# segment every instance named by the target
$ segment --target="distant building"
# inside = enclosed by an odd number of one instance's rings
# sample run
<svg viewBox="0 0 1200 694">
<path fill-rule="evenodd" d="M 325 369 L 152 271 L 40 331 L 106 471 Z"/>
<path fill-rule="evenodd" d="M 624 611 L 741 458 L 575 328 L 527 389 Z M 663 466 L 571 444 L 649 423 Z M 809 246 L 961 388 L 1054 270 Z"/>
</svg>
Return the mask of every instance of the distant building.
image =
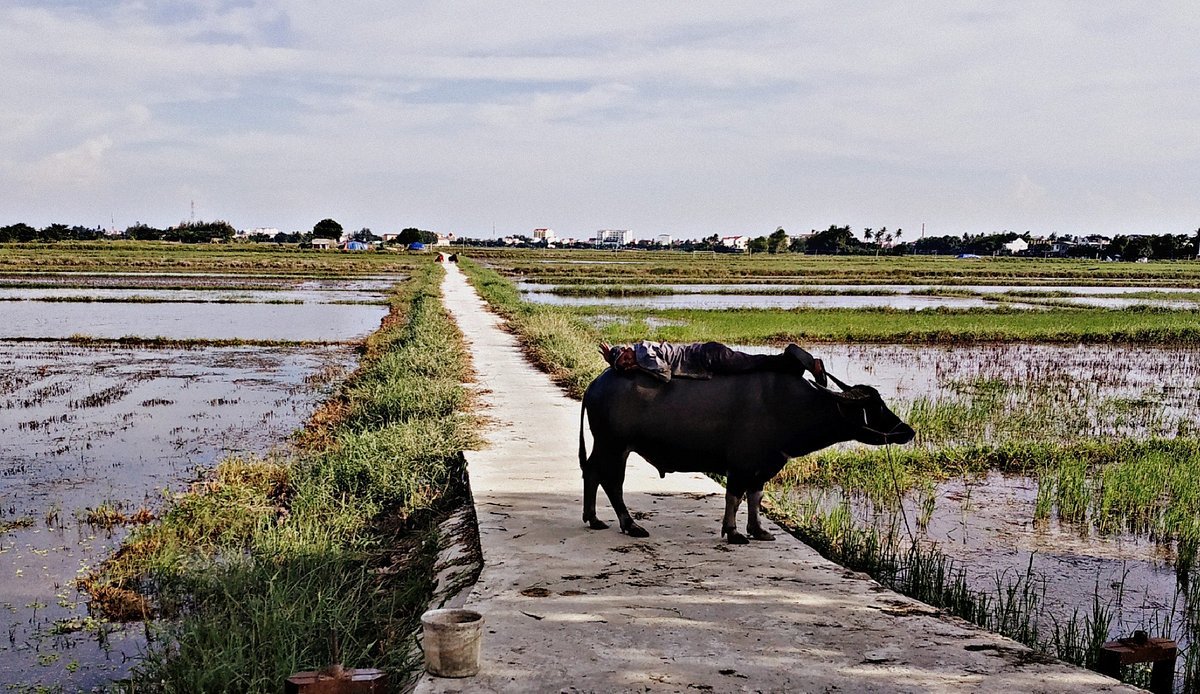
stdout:
<svg viewBox="0 0 1200 694">
<path fill-rule="evenodd" d="M 749 241 L 750 240 L 748 236 L 739 235 L 735 236 L 730 236 L 722 237 L 720 242 L 723 247 L 744 251 L 747 250 Z"/>
<path fill-rule="evenodd" d="M 338 244 L 337 240 L 326 238 L 314 238 L 312 241 L 312 248 L 320 250 L 327 250 L 336 248 Z"/>
<path fill-rule="evenodd" d="M 532 237 L 535 242 L 542 242 L 548 245 L 556 242 L 556 236 L 554 230 L 547 228 L 535 228 L 532 233 Z"/>
<path fill-rule="evenodd" d="M 609 230 L 598 230 L 595 240 L 597 246 L 621 246 L 628 245 L 632 240 L 632 234 L 630 230 L 607 229 Z"/>
<path fill-rule="evenodd" d="M 434 243 L 435 246 L 447 246 L 451 245 L 454 239 L 454 234 L 447 234 L 437 233 L 435 242 Z"/>
<path fill-rule="evenodd" d="M 661 234 L 656 237 L 656 241 L 657 245 L 662 246 L 670 246 L 672 243 L 672 239 L 671 235 L 667 234 Z"/>
<path fill-rule="evenodd" d="M 1017 238 L 1004 244 L 1004 248 L 1014 255 L 1021 252 L 1028 250 L 1029 245 L 1023 238 Z"/>
</svg>

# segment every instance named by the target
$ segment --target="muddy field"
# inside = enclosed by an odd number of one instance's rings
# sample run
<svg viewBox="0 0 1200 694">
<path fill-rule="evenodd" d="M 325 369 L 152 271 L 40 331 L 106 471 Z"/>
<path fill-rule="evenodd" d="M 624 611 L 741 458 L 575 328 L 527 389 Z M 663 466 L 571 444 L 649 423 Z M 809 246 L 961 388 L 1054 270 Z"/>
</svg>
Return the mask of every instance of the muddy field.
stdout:
<svg viewBox="0 0 1200 694">
<path fill-rule="evenodd" d="M 0 523 L 8 528 L 0 537 L 0 621 L 10 637 L 0 643 L 0 685 L 39 683 L 89 687 L 121 674 L 140 653 L 141 627 L 125 632 L 91 618 L 71 581 L 114 550 L 128 531 L 126 526 L 103 527 L 89 522 L 89 512 L 105 508 L 127 515 L 156 510 L 163 495 L 178 491 L 205 468 L 226 455 L 265 455 L 299 425 L 327 390 L 355 362 L 353 350 L 340 346 L 303 348 L 97 349 L 41 343 L 0 344 Z"/>
<path fill-rule="evenodd" d="M 398 277 L 365 277 L 348 280 L 185 273 L 166 275 L 134 273 L 88 274 L 59 273 L 0 277 L 0 370 L 0 622 L 9 638 L 0 641 L 0 688 L 34 691 L 40 686 L 70 691 L 100 687 L 128 672 L 143 651 L 145 627 L 120 628 L 89 612 L 73 581 L 114 552 L 133 525 L 151 518 L 165 500 L 227 456 L 263 457 L 286 448 L 288 437 L 355 365 L 359 356 L 353 344 L 377 328 L 387 310 L 385 292 Z M 151 349 L 90 343 L 79 338 L 167 337 L 179 346 Z M 304 346 L 204 346 L 203 340 L 307 342 Z"/>
</svg>

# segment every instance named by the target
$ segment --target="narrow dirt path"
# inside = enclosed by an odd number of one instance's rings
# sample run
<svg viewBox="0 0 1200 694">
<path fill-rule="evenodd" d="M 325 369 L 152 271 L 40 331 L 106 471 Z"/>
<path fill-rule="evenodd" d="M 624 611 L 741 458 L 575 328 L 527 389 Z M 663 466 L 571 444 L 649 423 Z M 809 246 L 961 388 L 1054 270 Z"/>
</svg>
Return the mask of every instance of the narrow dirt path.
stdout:
<svg viewBox="0 0 1200 694">
<path fill-rule="evenodd" d="M 581 521 L 582 485 L 577 459 L 579 407 L 522 357 L 515 340 L 486 308 L 456 266 L 448 265 L 444 299 L 471 346 L 482 399 L 493 422 L 486 434 L 490 446 L 466 457 L 480 528 L 484 569 L 465 602 L 485 615 L 482 672 L 463 681 L 425 677 L 417 687 L 420 692 L 815 691 L 876 692 L 912 691 L 1067 692 L 1134 691 L 1097 674 L 1040 657 L 1016 642 L 982 631 L 962 621 L 940 617 L 930 607 L 887 590 L 865 576 L 840 568 L 776 527 L 777 542 L 730 547 L 718 538 L 724 490 L 704 476 L 675 474 L 661 480 L 645 461 L 630 459 L 625 498 L 652 536 L 636 541 L 613 530 L 589 531 Z M 615 525 L 615 515 L 603 500 L 599 516 Z"/>
</svg>

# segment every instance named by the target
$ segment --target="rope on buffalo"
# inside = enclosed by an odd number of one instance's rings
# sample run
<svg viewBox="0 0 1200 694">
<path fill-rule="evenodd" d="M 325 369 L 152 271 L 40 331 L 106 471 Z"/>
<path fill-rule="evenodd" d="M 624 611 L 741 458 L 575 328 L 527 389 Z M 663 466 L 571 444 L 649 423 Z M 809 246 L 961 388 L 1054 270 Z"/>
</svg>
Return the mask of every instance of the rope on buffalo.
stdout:
<svg viewBox="0 0 1200 694">
<path fill-rule="evenodd" d="M 905 525 L 907 533 L 911 542 L 915 544 L 916 541 L 907 517 L 903 502 L 903 498 L 902 494 L 896 473 L 894 460 L 892 456 L 892 446 L 889 441 L 885 445 L 886 455 L 899 509 Z"/>
</svg>

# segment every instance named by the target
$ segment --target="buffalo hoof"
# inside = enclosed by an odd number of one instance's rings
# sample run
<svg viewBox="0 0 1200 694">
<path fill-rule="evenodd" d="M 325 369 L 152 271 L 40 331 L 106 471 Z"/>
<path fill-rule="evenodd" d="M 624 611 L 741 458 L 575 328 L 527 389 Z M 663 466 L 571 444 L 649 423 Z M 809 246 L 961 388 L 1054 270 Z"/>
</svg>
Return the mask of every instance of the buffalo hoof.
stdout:
<svg viewBox="0 0 1200 694">
<path fill-rule="evenodd" d="M 757 541 L 775 541 L 775 536 L 769 532 L 768 532 L 760 528 L 758 529 L 748 529 L 749 535 L 750 538 Z"/>
<path fill-rule="evenodd" d="M 628 527 L 622 528 L 622 532 L 634 538 L 644 538 L 649 537 L 649 533 L 643 528 L 635 523 L 630 523 Z"/>
<path fill-rule="evenodd" d="M 594 518 L 587 521 L 589 529 L 594 530 L 601 530 L 608 529 L 609 525 L 597 519 Z"/>
<path fill-rule="evenodd" d="M 721 533 L 723 537 L 727 536 L 727 542 L 730 544 L 742 545 L 749 544 L 749 539 L 738 531 L 735 527 L 723 527 Z"/>
</svg>

